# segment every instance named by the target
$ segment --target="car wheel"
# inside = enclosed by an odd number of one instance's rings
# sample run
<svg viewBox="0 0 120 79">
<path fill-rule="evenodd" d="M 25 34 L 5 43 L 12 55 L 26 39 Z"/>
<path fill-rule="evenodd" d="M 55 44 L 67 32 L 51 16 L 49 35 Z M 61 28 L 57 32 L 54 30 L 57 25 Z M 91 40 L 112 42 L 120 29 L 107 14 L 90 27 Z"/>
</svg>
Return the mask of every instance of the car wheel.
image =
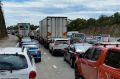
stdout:
<svg viewBox="0 0 120 79">
<path fill-rule="evenodd" d="M 64 55 L 64 61 L 66 61 L 66 57 Z"/>
<path fill-rule="evenodd" d="M 78 70 L 76 66 L 75 67 L 75 79 L 84 79 L 81 75 L 80 77 Z"/>
<path fill-rule="evenodd" d="M 50 54 L 51 53 L 51 49 L 49 49 Z"/>
<path fill-rule="evenodd" d="M 37 60 L 39 61 L 37 62 L 41 62 L 41 58 Z"/>
<path fill-rule="evenodd" d="M 52 54 L 54 57 L 54 50 L 52 48 Z"/>
<path fill-rule="evenodd" d="M 74 68 L 74 64 L 73 59 L 70 59 L 70 64 L 71 68 Z"/>
</svg>

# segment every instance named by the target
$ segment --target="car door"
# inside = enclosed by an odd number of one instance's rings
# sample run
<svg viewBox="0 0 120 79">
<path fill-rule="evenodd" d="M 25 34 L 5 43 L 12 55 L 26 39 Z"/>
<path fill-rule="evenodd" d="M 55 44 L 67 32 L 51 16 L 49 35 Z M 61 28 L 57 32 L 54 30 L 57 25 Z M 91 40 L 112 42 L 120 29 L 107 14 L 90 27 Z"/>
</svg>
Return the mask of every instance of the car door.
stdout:
<svg viewBox="0 0 120 79">
<path fill-rule="evenodd" d="M 101 49 L 97 48 L 95 48 L 93 54 L 91 58 L 87 60 L 87 68 L 89 71 L 87 73 L 88 75 L 86 79 L 97 79 L 98 73 L 98 60 L 101 53 Z"/>
<path fill-rule="evenodd" d="M 81 68 L 83 75 L 85 78 L 86 79 L 90 79 L 88 78 L 89 74 L 89 70 L 87 61 L 92 58 L 93 54 L 94 48 L 89 48 L 85 53 L 83 57 L 82 59 L 81 57 Z"/>
<path fill-rule="evenodd" d="M 119 51 L 117 50 L 109 50 L 104 62 L 104 64 L 100 66 L 100 69 L 98 79 L 102 79 L 100 78 L 105 79 L 120 79 L 120 73 L 119 75 L 120 71 L 120 49 Z"/>
<path fill-rule="evenodd" d="M 73 54 L 74 48 L 73 44 L 72 46 L 71 44 L 70 49 L 68 52 L 68 60 L 70 63 L 71 59 L 71 54 Z"/>
</svg>

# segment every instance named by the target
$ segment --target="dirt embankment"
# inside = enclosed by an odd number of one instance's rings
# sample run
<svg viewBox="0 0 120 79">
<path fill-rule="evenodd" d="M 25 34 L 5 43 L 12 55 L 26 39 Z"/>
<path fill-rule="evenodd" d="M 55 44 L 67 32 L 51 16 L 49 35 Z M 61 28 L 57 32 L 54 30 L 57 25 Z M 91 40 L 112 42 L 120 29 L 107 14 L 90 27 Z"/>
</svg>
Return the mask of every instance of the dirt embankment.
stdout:
<svg viewBox="0 0 120 79">
<path fill-rule="evenodd" d="M 105 34 L 109 34 L 114 37 L 120 37 L 120 24 L 118 25 L 119 24 L 115 24 L 111 26 L 99 27 L 94 27 L 88 28 L 81 30 L 80 31 L 80 32 L 90 35 L 94 35 Z"/>
</svg>

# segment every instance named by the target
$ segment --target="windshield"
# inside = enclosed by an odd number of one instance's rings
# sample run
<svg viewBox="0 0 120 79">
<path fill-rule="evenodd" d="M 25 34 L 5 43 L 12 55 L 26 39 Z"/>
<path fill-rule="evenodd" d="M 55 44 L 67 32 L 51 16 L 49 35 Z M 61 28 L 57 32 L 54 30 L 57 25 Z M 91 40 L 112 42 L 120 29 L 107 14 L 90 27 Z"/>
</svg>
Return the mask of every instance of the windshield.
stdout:
<svg viewBox="0 0 120 79">
<path fill-rule="evenodd" d="M 7 70 L 11 68 L 14 70 L 27 68 L 28 67 L 26 58 L 22 55 L 16 55 L 8 54 L 6 55 L 0 55 L 0 70 Z"/>
<path fill-rule="evenodd" d="M 85 45 L 87 46 L 83 45 L 76 45 L 75 47 L 76 51 L 79 51 L 84 52 L 90 47 L 92 46 L 90 45 Z"/>
<path fill-rule="evenodd" d="M 69 41 L 67 40 L 59 40 L 55 41 L 55 44 L 69 44 Z"/>
</svg>

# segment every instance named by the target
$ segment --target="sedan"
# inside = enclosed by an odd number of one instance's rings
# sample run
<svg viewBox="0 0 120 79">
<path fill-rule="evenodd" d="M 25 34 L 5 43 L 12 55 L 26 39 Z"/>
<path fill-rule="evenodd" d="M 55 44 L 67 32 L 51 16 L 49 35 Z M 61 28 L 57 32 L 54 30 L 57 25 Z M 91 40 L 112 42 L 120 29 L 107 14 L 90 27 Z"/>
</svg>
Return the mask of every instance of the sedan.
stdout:
<svg viewBox="0 0 120 79">
<path fill-rule="evenodd" d="M 73 68 L 74 68 L 74 64 L 76 59 L 75 58 L 76 53 L 77 54 L 81 54 L 85 52 L 88 48 L 92 46 L 91 44 L 85 43 L 77 43 L 73 44 L 71 44 L 71 45 L 67 47 L 69 48 L 65 48 L 64 59 L 66 61 L 71 64 L 69 65 Z"/>
<path fill-rule="evenodd" d="M 37 45 L 24 45 L 25 48 L 27 48 L 27 52 L 30 53 L 31 57 L 32 55 L 35 60 L 35 62 L 41 62 L 41 52 L 39 48 L 41 46 Z"/>
</svg>

